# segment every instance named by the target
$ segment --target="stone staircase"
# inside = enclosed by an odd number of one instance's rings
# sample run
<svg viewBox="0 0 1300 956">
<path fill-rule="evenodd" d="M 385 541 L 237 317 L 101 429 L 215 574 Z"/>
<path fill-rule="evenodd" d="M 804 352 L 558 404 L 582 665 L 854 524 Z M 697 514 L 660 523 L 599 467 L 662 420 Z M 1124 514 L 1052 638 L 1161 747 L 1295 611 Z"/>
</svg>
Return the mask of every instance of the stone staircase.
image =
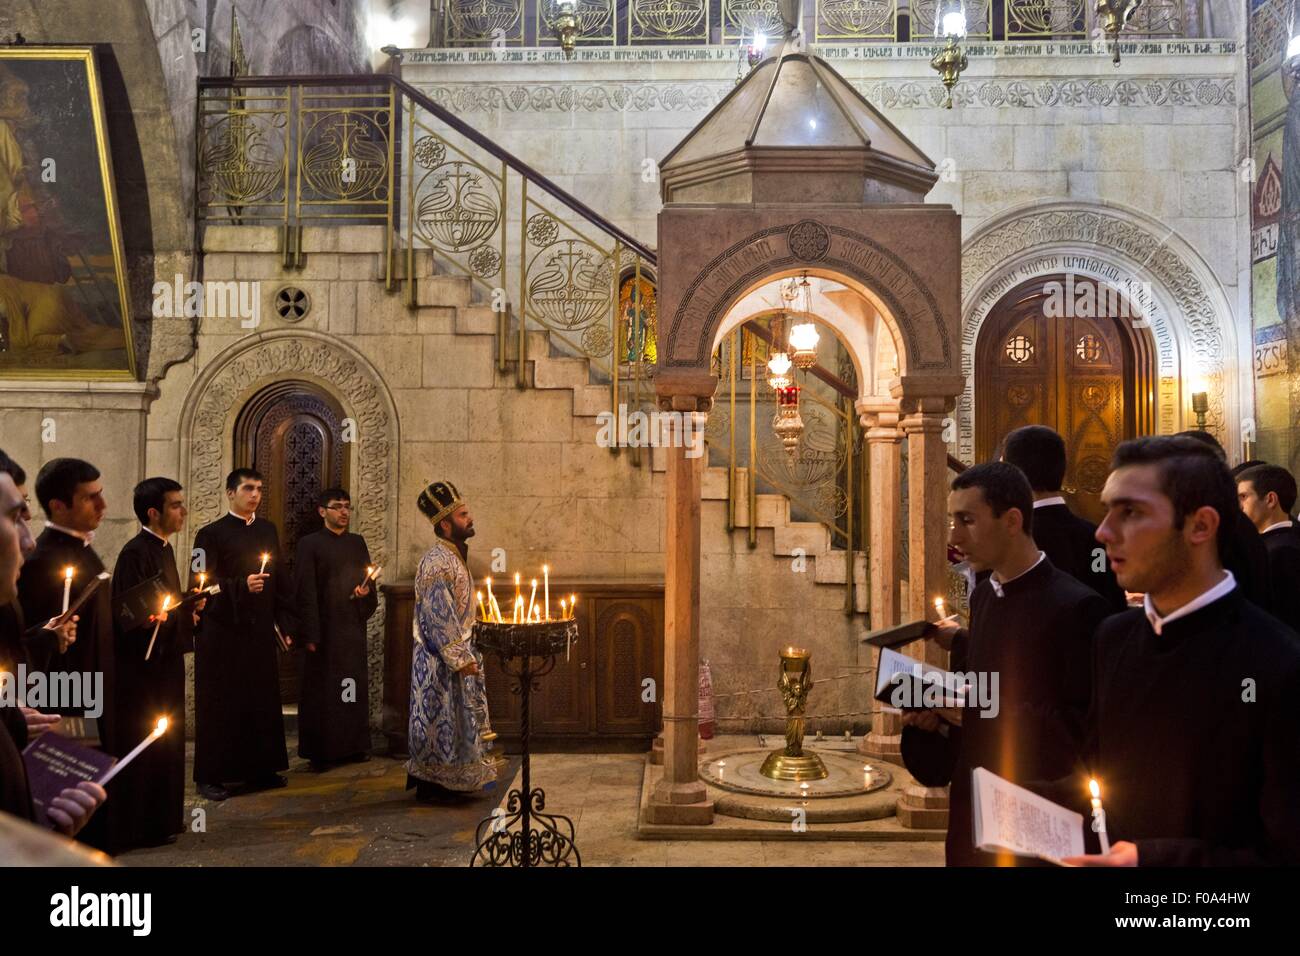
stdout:
<svg viewBox="0 0 1300 956">
<path fill-rule="evenodd" d="M 792 559 L 800 553 L 809 560 L 814 581 L 820 585 L 845 587 L 849 552 L 831 547 L 831 533 L 822 523 L 792 520 L 790 498 L 780 494 L 760 493 L 755 496 L 755 527 L 773 531 L 772 555 Z M 550 332 L 543 330 L 528 331 L 526 364 L 530 367 L 529 386 L 542 390 L 570 390 L 575 429 L 598 430 L 597 415 L 610 409 L 610 387 L 592 383 L 588 359 L 563 355 L 552 349 Z M 431 255 L 422 255 L 424 275 L 417 275 L 417 308 L 456 307 L 455 331 L 459 334 L 497 336 L 497 315 L 487 306 L 473 301 L 474 285 L 468 277 L 438 274 Z M 726 467 L 708 466 L 702 481 L 703 520 L 725 527 L 728 519 L 728 471 Z M 736 468 L 735 536 L 743 537 L 749 525 L 748 467 Z M 868 612 L 867 561 L 865 551 L 854 551 L 854 612 Z M 666 451 L 651 447 L 648 459 L 653 474 L 666 472 Z M 506 350 L 508 362 L 513 368 L 517 348 L 513 337 Z"/>
</svg>

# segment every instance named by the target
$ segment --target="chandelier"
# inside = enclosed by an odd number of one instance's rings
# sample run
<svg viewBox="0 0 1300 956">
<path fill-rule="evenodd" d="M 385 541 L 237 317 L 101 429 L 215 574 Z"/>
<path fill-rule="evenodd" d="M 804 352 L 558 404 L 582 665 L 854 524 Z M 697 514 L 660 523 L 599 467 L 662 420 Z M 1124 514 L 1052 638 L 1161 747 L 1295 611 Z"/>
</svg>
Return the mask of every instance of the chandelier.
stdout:
<svg viewBox="0 0 1300 956">
<path fill-rule="evenodd" d="M 931 59 L 931 67 L 939 73 L 945 90 L 945 108 L 952 108 L 952 90 L 968 63 L 967 58 L 960 45 L 967 33 L 967 21 L 964 0 L 940 0 L 935 13 L 935 40 L 946 40 L 946 45 Z"/>
<path fill-rule="evenodd" d="M 786 315 L 783 311 L 771 320 L 770 327 L 771 336 L 770 355 L 767 365 L 769 386 L 775 390 L 779 391 L 792 385 L 792 363 L 785 340 Z"/>
<path fill-rule="evenodd" d="M 793 353 L 793 362 L 798 368 L 806 370 L 816 363 L 819 336 L 811 312 L 811 287 L 805 272 L 797 283 L 792 284 L 795 297 L 802 300 L 801 320 L 790 329 L 789 343 Z"/>
</svg>

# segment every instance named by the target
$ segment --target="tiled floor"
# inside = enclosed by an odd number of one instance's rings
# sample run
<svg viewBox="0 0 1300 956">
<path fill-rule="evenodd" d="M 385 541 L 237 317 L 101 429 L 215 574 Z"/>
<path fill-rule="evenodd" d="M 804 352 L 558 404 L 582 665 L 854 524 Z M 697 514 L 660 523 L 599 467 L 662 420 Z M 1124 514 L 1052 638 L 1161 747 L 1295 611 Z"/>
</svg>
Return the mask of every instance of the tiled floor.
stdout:
<svg viewBox="0 0 1300 956">
<path fill-rule="evenodd" d="M 487 798 L 456 806 L 428 806 L 416 803 L 405 787 L 404 763 L 387 757 L 373 757 L 369 763 L 346 765 L 318 775 L 307 771 L 305 761 L 293 760 L 286 789 L 235 798 L 216 805 L 198 798 L 192 789 L 187 798 L 187 815 L 199 809 L 207 831 L 184 833 L 175 845 L 131 852 L 118 859 L 125 865 L 176 866 L 422 865 L 463 866 L 471 859 L 477 822 L 490 814 L 497 801 Z M 707 842 L 638 840 L 636 819 L 644 756 L 629 754 L 540 754 L 532 757 L 532 782 L 546 790 L 546 809 L 572 818 L 584 866 L 664 866 L 853 865 L 886 866 L 942 865 L 942 843 L 862 843 L 721 841 Z M 508 780 L 519 767 L 516 756 L 506 771 Z"/>
</svg>

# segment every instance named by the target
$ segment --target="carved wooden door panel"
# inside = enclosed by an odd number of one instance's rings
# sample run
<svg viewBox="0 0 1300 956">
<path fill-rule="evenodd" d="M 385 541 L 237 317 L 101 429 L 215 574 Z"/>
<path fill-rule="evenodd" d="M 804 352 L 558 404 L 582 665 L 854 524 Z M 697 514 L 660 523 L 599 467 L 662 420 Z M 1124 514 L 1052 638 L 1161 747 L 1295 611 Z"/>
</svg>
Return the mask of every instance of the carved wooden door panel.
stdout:
<svg viewBox="0 0 1300 956">
<path fill-rule="evenodd" d="M 1129 342 L 1111 316 L 1078 315 L 1073 303 L 1102 301 L 1101 297 L 1085 294 L 1083 286 L 1091 280 L 1075 279 L 1070 285 L 1060 276 L 1035 280 L 1010 292 L 987 318 L 977 341 L 975 394 L 977 461 L 992 460 L 1005 434 L 1026 424 L 1042 424 L 1054 428 L 1066 442 L 1067 470 L 1064 482 L 1065 498 L 1076 512 L 1097 522 L 1102 517 L 1099 498 L 1115 446 L 1133 434 L 1133 361 Z M 1051 283 L 1058 283 L 1072 294 L 1062 297 L 1058 288 L 1054 302 Z"/>
<path fill-rule="evenodd" d="M 284 573 L 292 576 L 294 555 L 299 538 L 321 527 L 316 500 L 321 490 L 332 485 L 347 487 L 346 458 L 342 441 L 342 410 L 331 400 L 307 383 L 284 383 L 256 395 L 246 407 L 237 424 L 236 457 L 240 466 L 252 466 L 264 476 L 264 494 L 259 516 L 273 522 L 278 529 Z M 298 702 L 300 678 L 295 655 L 280 656 L 280 681 L 283 703 Z"/>
<path fill-rule="evenodd" d="M 604 638 L 601 646 L 603 653 L 596 676 L 596 729 L 598 733 L 654 733 L 657 727 L 658 693 L 651 702 L 645 700 L 645 679 L 650 678 L 659 686 L 657 659 L 658 635 L 662 633 L 661 603 L 641 598 L 596 599 L 597 630 Z"/>
</svg>

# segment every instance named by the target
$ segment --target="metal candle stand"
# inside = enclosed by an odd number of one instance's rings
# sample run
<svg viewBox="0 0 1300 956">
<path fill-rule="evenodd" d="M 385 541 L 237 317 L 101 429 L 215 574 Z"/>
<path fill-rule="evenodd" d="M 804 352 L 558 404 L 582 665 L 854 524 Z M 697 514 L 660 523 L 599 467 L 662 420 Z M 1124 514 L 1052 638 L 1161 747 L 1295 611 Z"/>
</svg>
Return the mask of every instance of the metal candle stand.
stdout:
<svg viewBox="0 0 1300 956">
<path fill-rule="evenodd" d="M 557 654 L 575 644 L 579 633 L 576 619 L 525 624 L 497 623 L 479 620 L 473 624 L 473 637 L 479 650 L 496 654 L 505 673 L 512 678 L 511 692 L 521 696 L 522 788 L 509 791 L 505 816 L 495 813 L 479 823 L 476 832 L 476 847 L 470 866 L 582 866 L 574 839 L 574 825 L 568 817 L 545 813 L 545 793 L 530 784 L 530 693 L 540 687 L 540 679 L 554 668 Z"/>
</svg>

